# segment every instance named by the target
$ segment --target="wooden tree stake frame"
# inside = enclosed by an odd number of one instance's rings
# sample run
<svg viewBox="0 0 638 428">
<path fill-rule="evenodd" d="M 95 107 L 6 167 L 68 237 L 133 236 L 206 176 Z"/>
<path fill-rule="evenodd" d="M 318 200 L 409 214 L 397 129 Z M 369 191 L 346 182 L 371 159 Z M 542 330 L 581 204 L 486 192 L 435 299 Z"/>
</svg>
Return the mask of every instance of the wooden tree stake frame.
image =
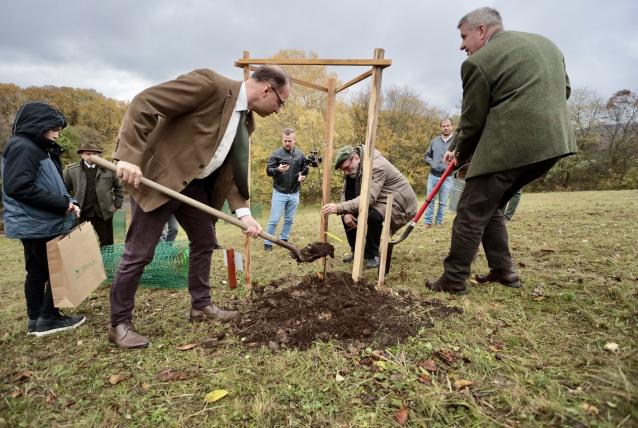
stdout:
<svg viewBox="0 0 638 428">
<path fill-rule="evenodd" d="M 363 172 L 361 190 L 361 195 L 367 195 L 369 191 L 373 156 L 375 148 L 376 134 L 380 109 L 381 84 L 383 69 L 391 65 L 392 61 L 384 58 L 384 49 L 378 48 L 374 50 L 374 59 L 321 59 L 267 58 L 263 59 L 251 58 L 248 51 L 243 51 L 243 57 L 235 62 L 235 66 L 243 69 L 243 76 L 244 80 L 248 79 L 250 71 L 255 70 L 256 66 L 269 64 L 283 66 L 287 65 L 318 66 L 367 66 L 372 68 L 337 88 L 336 78 L 330 78 L 325 86 L 296 78 L 291 76 L 292 83 L 304 86 L 327 93 L 327 100 L 325 116 L 325 138 L 323 158 L 324 162 L 322 185 L 322 205 L 329 202 L 330 194 L 331 170 L 334 152 L 335 116 L 336 94 L 370 77 L 371 81 L 370 97 L 368 107 L 368 116 L 363 158 Z M 355 282 L 361 278 L 363 266 L 365 238 L 367 231 L 367 221 L 358 221 L 352 276 Z M 247 237 L 244 246 L 244 267 L 247 286 L 251 287 L 250 254 L 250 241 Z M 360 197 L 359 212 L 358 219 L 367 219 L 369 206 L 368 197 Z M 328 217 L 323 215 L 320 223 L 319 240 L 323 242 L 327 242 Z M 326 258 L 323 258 L 323 270 L 326 270 Z"/>
</svg>

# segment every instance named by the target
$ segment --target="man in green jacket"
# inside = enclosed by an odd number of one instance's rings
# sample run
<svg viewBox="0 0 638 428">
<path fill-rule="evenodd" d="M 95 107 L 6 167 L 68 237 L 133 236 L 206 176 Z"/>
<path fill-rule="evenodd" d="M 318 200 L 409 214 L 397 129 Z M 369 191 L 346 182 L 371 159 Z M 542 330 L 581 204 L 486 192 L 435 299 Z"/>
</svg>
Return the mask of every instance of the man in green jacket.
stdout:
<svg viewBox="0 0 638 428">
<path fill-rule="evenodd" d="M 499 12 L 487 6 L 471 11 L 460 20 L 458 26 L 462 40 L 460 48 L 469 55 L 460 68 L 463 85 L 462 111 L 453 153 L 446 153 L 446 160 L 456 159 L 458 166 L 469 163 L 464 190 L 459 202 L 453 226 L 450 251 L 444 262 L 444 273 L 436 281 L 426 281 L 426 286 L 435 291 L 462 293 L 466 291 L 465 281 L 470 275 L 471 264 L 482 242 L 490 269 L 489 274 L 475 277 L 479 283 L 497 282 L 510 287 L 520 287 L 521 281 L 513 267 L 502 209 L 510 198 L 522 187 L 545 174 L 560 158 L 576 152 L 575 140 L 570 124 L 566 101 L 571 93 L 562 53 L 550 40 L 534 34 L 504 30 Z"/>
<path fill-rule="evenodd" d="M 113 245 L 113 213 L 122 207 L 123 201 L 123 188 L 119 180 L 114 173 L 106 169 L 98 167 L 89 160 L 92 155 L 100 156 L 102 149 L 93 143 L 88 142 L 83 144 L 77 152 L 81 158 L 80 162 L 69 165 L 64 171 L 64 180 L 66 188 L 78 201 L 80 208 L 80 222 L 90 221 L 93 225 L 100 241 L 100 246 Z"/>
</svg>

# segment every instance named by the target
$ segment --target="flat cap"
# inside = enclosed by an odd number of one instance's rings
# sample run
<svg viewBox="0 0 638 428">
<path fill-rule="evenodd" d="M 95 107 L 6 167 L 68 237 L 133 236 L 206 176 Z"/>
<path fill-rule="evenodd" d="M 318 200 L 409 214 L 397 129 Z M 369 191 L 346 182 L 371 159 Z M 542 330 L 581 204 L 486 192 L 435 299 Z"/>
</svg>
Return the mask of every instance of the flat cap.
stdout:
<svg viewBox="0 0 638 428">
<path fill-rule="evenodd" d="M 340 165 L 345 161 L 354 153 L 355 149 L 352 145 L 347 145 L 342 147 L 336 152 L 335 159 L 335 165 L 334 163 L 335 170 L 339 169 Z"/>
</svg>

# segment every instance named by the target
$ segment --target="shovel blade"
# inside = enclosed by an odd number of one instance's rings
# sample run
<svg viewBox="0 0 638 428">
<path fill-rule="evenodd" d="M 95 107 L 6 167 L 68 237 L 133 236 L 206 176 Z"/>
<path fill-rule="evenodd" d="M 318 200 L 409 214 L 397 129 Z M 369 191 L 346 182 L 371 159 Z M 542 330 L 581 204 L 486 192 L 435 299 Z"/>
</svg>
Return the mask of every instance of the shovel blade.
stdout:
<svg viewBox="0 0 638 428">
<path fill-rule="evenodd" d="M 394 244 L 390 242 L 391 243 L 388 243 L 387 251 L 387 255 L 385 268 L 385 272 L 386 276 L 389 273 L 392 259 L 392 255 Z"/>
</svg>

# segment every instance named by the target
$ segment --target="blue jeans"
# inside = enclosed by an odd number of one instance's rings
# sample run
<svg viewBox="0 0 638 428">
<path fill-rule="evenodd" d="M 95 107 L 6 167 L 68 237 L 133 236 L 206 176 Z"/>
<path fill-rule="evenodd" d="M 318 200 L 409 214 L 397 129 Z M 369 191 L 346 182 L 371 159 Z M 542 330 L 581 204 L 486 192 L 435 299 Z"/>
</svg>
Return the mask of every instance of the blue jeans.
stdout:
<svg viewBox="0 0 638 428">
<path fill-rule="evenodd" d="M 425 212 L 425 218 L 424 220 L 425 224 L 432 224 L 432 219 L 434 212 L 434 206 L 438 198 L 438 208 L 436 218 L 436 224 L 441 224 L 442 222 L 446 207 L 449 194 L 453 181 L 452 177 L 448 176 L 439 190 L 429 205 Z M 440 178 L 429 173 L 427 187 L 427 197 L 438 182 Z"/>
<path fill-rule="evenodd" d="M 284 240 L 288 240 L 292 228 L 294 215 L 295 215 L 299 202 L 300 194 L 299 192 L 291 194 L 283 193 L 277 191 L 273 188 L 271 203 L 271 214 L 265 231 L 273 236 L 277 226 L 282 215 L 284 215 L 284 221 L 280 236 L 280 239 Z M 271 245 L 271 241 L 265 240 L 264 245 Z"/>
</svg>

